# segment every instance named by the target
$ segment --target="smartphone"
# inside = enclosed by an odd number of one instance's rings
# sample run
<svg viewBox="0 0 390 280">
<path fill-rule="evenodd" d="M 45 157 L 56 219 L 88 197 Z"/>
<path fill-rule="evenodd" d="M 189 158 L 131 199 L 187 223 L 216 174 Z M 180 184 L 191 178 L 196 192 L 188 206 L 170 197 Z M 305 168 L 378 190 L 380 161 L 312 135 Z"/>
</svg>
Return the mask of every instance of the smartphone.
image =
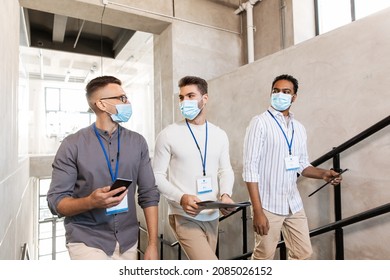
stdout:
<svg viewBox="0 0 390 280">
<path fill-rule="evenodd" d="M 132 182 L 132 180 L 120 178 L 117 178 L 113 184 L 111 186 L 110 191 L 111 191 L 120 187 L 126 187 L 126 190 L 129 187 Z M 125 191 L 123 191 L 113 195 L 115 196 L 119 196 Z"/>
</svg>

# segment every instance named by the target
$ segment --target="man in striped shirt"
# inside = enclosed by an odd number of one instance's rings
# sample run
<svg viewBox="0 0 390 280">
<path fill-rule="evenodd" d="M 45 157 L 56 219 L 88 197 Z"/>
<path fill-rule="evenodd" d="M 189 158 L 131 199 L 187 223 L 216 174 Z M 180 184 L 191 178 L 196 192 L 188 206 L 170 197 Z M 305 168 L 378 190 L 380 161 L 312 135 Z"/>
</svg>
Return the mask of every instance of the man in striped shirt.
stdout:
<svg viewBox="0 0 390 280">
<path fill-rule="evenodd" d="M 288 259 L 308 259 L 312 253 L 308 224 L 301 197 L 297 188 L 297 173 L 310 178 L 322 179 L 335 185 L 340 184 L 341 178 L 336 171 L 314 167 L 310 164 L 306 147 L 307 137 L 304 126 L 296 120 L 290 110 L 291 104 L 297 99 L 298 81 L 290 75 L 280 75 L 272 82 L 271 105 L 268 110 L 252 119 L 247 129 L 244 142 L 243 159 L 243 179 L 246 183 L 252 204 L 253 224 L 255 235 L 255 246 L 251 259 L 273 259 L 280 236 L 282 232 L 288 251 Z"/>
</svg>

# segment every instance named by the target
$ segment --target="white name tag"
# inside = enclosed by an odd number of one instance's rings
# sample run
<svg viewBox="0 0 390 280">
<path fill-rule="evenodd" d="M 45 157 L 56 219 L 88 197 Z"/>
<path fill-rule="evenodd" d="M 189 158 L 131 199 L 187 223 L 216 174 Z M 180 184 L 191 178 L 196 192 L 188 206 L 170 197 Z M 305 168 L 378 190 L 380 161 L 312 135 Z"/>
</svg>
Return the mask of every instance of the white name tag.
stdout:
<svg viewBox="0 0 390 280">
<path fill-rule="evenodd" d="M 212 191 L 211 177 L 201 177 L 197 179 L 197 192 L 198 194 L 210 192 Z"/>
<path fill-rule="evenodd" d="M 299 169 L 299 160 L 297 156 L 289 156 L 285 158 L 285 164 L 286 170 L 295 170 Z"/>
<path fill-rule="evenodd" d="M 128 203 L 127 194 L 120 203 L 116 206 L 111 207 L 106 209 L 106 214 L 109 215 L 125 212 L 129 211 L 128 210 Z"/>
</svg>

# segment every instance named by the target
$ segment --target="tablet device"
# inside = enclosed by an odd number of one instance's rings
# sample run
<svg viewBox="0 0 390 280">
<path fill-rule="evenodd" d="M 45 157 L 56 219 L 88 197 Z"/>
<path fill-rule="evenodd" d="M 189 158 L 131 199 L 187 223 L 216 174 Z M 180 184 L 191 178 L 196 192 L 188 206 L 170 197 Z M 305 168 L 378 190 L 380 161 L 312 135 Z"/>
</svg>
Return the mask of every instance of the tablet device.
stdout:
<svg viewBox="0 0 390 280">
<path fill-rule="evenodd" d="M 205 207 L 207 209 L 227 208 L 244 207 L 249 206 L 252 204 L 249 202 L 229 203 L 224 203 L 220 201 L 200 201 L 202 202 L 197 202 L 197 205 Z"/>
</svg>

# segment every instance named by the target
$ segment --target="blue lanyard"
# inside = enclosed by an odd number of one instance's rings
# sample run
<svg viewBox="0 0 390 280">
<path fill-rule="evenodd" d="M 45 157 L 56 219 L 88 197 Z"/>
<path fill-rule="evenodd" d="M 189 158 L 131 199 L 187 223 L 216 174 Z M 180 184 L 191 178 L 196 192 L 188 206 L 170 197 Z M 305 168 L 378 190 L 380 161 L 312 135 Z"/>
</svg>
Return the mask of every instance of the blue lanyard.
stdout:
<svg viewBox="0 0 390 280">
<path fill-rule="evenodd" d="M 283 129 L 280 124 L 272 113 L 268 110 L 267 110 L 268 112 L 276 122 L 281 130 L 287 143 L 289 151 L 289 155 L 292 155 L 292 151 L 291 153 L 293 140 L 294 134 L 294 130 L 293 123 L 291 120 L 292 130 L 292 136 L 290 142 L 289 142 L 285 133 Z"/>
<path fill-rule="evenodd" d="M 189 124 L 187 119 L 186 118 L 186 123 L 191 133 L 197 147 L 199 151 L 202 163 L 203 171 L 203 176 L 206 176 L 206 157 L 207 151 L 208 133 L 208 124 L 206 119 L 206 129 L 205 146 L 204 156 L 203 158 L 202 153 L 199 146 L 194 134 Z"/>
<path fill-rule="evenodd" d="M 119 158 L 120 152 L 119 154 L 120 148 L 120 127 L 118 124 L 118 148 L 116 165 L 115 170 L 115 174 L 113 174 L 113 173 L 109 159 L 105 148 L 100 135 L 99 134 L 96 127 L 96 126 L 95 122 L 94 125 L 93 125 L 95 133 L 98 139 L 105 156 L 106 162 L 109 169 L 110 174 L 113 182 L 116 180 L 118 172 L 119 162 Z"/>
</svg>

